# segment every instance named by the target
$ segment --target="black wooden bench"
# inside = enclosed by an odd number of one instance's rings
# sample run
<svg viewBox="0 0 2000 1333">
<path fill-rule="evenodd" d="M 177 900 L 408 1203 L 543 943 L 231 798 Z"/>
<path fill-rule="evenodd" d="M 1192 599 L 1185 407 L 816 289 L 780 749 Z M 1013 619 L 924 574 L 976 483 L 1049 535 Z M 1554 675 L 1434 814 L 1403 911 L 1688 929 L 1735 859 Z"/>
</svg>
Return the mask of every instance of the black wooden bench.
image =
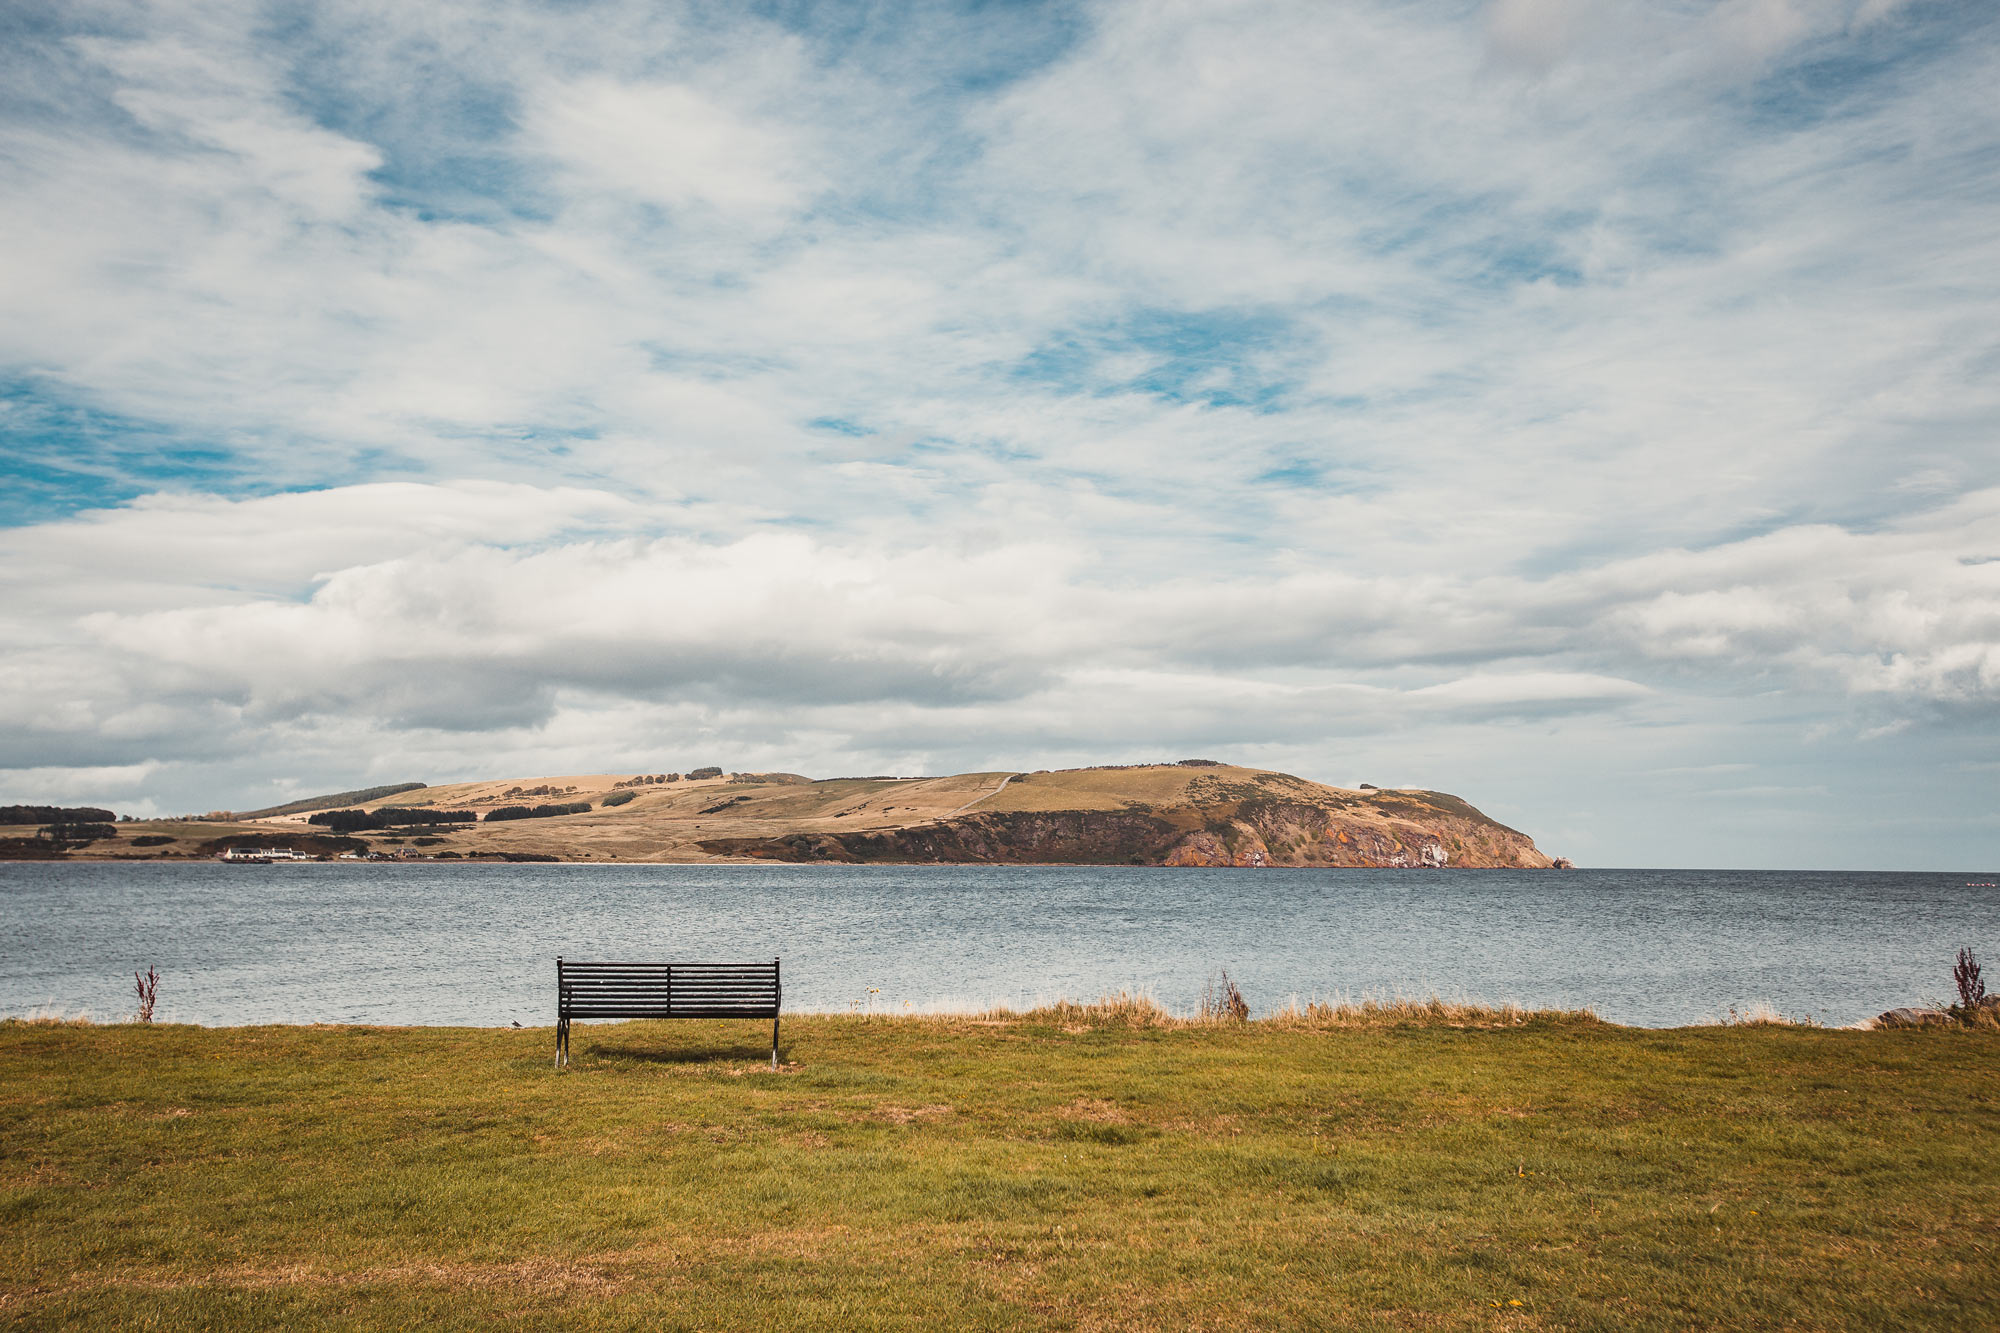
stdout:
<svg viewBox="0 0 2000 1333">
<path fill-rule="evenodd" d="M 556 1064 L 560 1067 L 569 1063 L 569 1032 L 573 1018 L 768 1018 L 773 1022 L 772 1069 L 777 1069 L 781 995 L 779 959 L 766 963 L 651 963 L 573 962 L 557 957 L 558 1009 Z"/>
</svg>

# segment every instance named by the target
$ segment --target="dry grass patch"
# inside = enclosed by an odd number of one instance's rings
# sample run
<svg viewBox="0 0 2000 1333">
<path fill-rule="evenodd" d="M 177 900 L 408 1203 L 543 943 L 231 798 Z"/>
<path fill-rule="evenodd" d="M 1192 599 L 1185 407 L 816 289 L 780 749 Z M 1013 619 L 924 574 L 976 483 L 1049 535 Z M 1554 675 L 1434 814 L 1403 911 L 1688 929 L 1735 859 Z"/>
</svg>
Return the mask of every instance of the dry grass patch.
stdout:
<svg viewBox="0 0 2000 1333">
<path fill-rule="evenodd" d="M 1591 1009 L 1530 1009 L 1510 1003 L 1495 1005 L 1475 1000 L 1449 1000 L 1433 994 L 1427 997 L 1364 997 L 1359 1000 L 1291 1000 L 1260 1021 L 1309 1029 L 1396 1026 L 1436 1026 L 1465 1029 L 1517 1027 L 1534 1023 L 1606 1026 Z"/>
<path fill-rule="evenodd" d="M 1448 1000 L 1441 997 L 1364 997 L 1358 1000 L 1291 999 L 1265 1014 L 1249 1019 L 1237 1018 L 1226 1002 L 1213 1003 L 1190 1014 L 1175 1013 L 1150 995 L 1121 992 L 1091 1001 L 1056 1000 L 1024 1009 L 998 1008 L 968 1014 L 884 1015 L 874 1021 L 919 1022 L 974 1026 L 1036 1025 L 1053 1027 L 1072 1035 L 1104 1028 L 1175 1030 L 1238 1026 L 1301 1030 L 1412 1026 L 1472 1029 L 1514 1027 L 1537 1023 L 1608 1026 L 1589 1009 L 1530 1009 L 1511 1004 L 1494 1005 L 1472 1000 Z"/>
</svg>

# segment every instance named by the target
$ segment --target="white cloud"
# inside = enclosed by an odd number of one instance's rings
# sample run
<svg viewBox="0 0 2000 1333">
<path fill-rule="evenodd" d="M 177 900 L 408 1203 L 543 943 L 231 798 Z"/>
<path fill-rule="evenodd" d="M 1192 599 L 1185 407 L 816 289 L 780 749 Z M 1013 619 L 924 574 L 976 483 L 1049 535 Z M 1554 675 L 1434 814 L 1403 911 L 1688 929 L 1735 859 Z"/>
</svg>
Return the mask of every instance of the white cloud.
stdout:
<svg viewBox="0 0 2000 1333">
<path fill-rule="evenodd" d="M 7 662 L 28 732 L 158 748 L 180 728 L 194 749 L 207 749 L 218 709 L 241 736 L 332 719 L 466 732 L 469 755 L 485 733 L 543 723 L 588 698 L 670 714 L 770 707 L 865 741 L 867 718 L 894 712 L 939 731 L 1003 716 L 1072 736 L 1340 734 L 1443 713 L 1490 717 L 1687 705 L 1689 680 L 1774 682 L 1801 692 L 2000 712 L 2000 563 L 1964 563 L 1960 553 L 2000 540 L 2000 493 L 1985 494 L 1886 532 L 1807 526 L 1697 552 L 1671 552 L 1545 578 L 1321 575 L 1108 576 L 1080 544 L 1006 537 L 958 545 L 831 540 L 775 530 L 730 540 L 565 538 L 572 525 L 630 518 L 629 506 L 593 494 L 405 485 L 238 502 L 158 502 L 15 532 L 14 550 L 40 554 L 36 612 L 10 623 L 18 642 L 42 645 Z M 56 610 L 107 605 L 94 553 L 115 569 L 146 549 L 153 578 L 118 609 Z M 281 526 L 306 560 L 250 580 L 229 576 Z"/>
<path fill-rule="evenodd" d="M 0 367 L 30 399 L 131 418 L 42 443 L 29 470 L 171 479 L 181 453 L 223 460 L 128 504 L 0 533 L 1 664 L 24 764 L 85 767 L 159 759 L 161 781 L 193 784 L 233 748 L 395 764 L 580 763 L 627 737 L 698 736 L 797 767 L 1221 742 L 1290 762 L 1404 729 L 1444 768 L 1510 728 L 1548 727 L 1586 750 L 1661 748 L 1659 767 L 1710 760 L 1673 749 L 1768 726 L 1915 745 L 1940 717 L 1991 730 L 1996 694 L 1993 486 L 2000 485 L 2000 245 L 1991 226 L 1995 44 L 1938 6 L 1743 0 L 1676 6 L 1502 0 L 1475 17 L 1398 4 L 1084 5 L 1061 41 L 975 42 L 942 10 L 855 37 L 670 6 L 603 4 L 584 23 L 528 5 L 321 5 L 281 34 L 230 6 L 92 10 L 89 33 L 23 48 L 0 145 Z"/>
<path fill-rule="evenodd" d="M 146 762 L 135 764 L 84 768 L 52 766 L 15 769 L 0 768 L 0 803 L 49 803 L 106 796 L 137 796 L 161 766 L 156 763 Z"/>
<path fill-rule="evenodd" d="M 694 88 L 674 84 L 628 85 L 599 77 L 540 90 L 526 118 L 529 139 L 579 177 L 564 193 L 575 202 L 593 187 L 616 191 L 672 209 L 711 207 L 730 217 L 763 222 L 796 209 L 809 196 L 811 151 L 779 132 L 735 114 Z"/>
<path fill-rule="evenodd" d="M 1503 62 L 1544 74 L 1581 44 L 1621 17 L 1611 7 L 1586 0 L 1495 0 L 1487 15 L 1487 38 L 1492 54 Z"/>
<path fill-rule="evenodd" d="M 645 511 L 626 497 L 574 487 L 466 481 L 446 484 L 382 482 L 235 501 L 199 494 L 157 492 L 118 509 L 87 512 L 65 521 L 0 531 L 0 586 L 12 611 L 47 614 L 84 607 L 118 612 L 249 593 L 291 595 L 342 569 L 434 548 L 453 549 L 472 542 L 522 547 L 577 530 L 627 527 L 645 522 Z"/>
<path fill-rule="evenodd" d="M 1574 705 L 1604 705 L 1633 701 L 1651 692 L 1647 687 L 1632 681 L 1586 673 L 1564 672 L 1523 672 L 1519 673 L 1478 673 L 1412 691 L 1412 697 L 1425 701 L 1436 700 L 1452 705 L 1491 710 L 1515 706 Z"/>
</svg>

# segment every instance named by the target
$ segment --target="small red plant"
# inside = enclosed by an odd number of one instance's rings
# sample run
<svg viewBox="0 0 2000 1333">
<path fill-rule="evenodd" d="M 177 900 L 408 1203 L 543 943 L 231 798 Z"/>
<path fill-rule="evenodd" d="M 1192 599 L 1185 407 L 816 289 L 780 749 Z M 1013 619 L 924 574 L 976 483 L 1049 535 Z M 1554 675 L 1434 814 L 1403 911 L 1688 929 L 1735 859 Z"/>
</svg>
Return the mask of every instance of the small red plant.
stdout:
<svg viewBox="0 0 2000 1333">
<path fill-rule="evenodd" d="M 1249 1008 L 1239 989 L 1224 970 L 1209 978 L 1202 995 L 1199 1008 L 1200 1016 L 1206 1021 L 1247 1021 L 1249 1014 Z"/>
<path fill-rule="evenodd" d="M 1971 949 L 1967 947 L 1959 949 L 1953 975 L 1962 1008 L 1969 1010 L 1975 1009 L 1985 1000 L 1987 993 L 1983 980 L 1981 967 Z"/>
<path fill-rule="evenodd" d="M 154 1014 L 160 977 L 155 968 L 150 966 L 144 974 L 135 972 L 135 978 L 138 1006 L 137 1020 L 142 1023 L 152 1023 Z"/>
</svg>

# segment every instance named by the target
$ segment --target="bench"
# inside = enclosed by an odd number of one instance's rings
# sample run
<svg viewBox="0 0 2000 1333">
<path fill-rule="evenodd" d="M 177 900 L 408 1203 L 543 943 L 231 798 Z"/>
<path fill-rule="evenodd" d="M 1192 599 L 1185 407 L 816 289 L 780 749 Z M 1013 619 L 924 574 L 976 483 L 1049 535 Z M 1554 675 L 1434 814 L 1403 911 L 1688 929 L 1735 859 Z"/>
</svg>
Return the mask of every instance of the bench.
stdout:
<svg viewBox="0 0 2000 1333">
<path fill-rule="evenodd" d="M 571 962 L 557 956 L 558 1011 L 556 1065 L 561 1068 L 569 1063 L 569 1035 L 572 1019 L 607 1018 L 767 1018 L 773 1022 L 772 1069 L 778 1066 L 779 1016 L 782 992 L 778 958 L 767 963 L 653 963 Z"/>
</svg>

